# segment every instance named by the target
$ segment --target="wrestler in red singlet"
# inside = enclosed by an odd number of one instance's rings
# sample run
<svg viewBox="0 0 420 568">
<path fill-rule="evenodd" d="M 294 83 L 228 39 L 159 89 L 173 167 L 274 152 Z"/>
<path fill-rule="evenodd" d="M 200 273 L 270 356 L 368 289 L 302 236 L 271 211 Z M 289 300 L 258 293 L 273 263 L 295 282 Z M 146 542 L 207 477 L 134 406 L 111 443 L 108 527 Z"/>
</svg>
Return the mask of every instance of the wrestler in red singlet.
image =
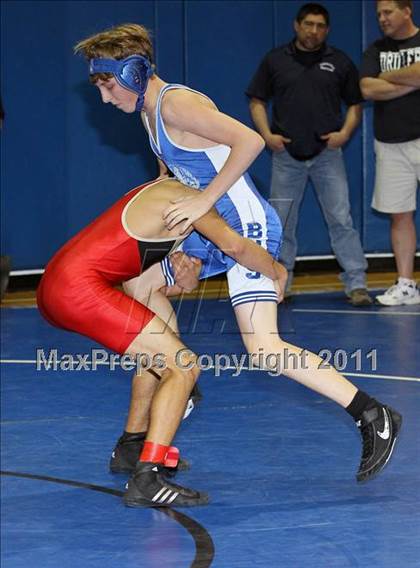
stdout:
<svg viewBox="0 0 420 568">
<path fill-rule="evenodd" d="M 150 184 L 146 184 L 133 189 L 63 246 L 54 256 L 48 264 L 37 292 L 37 302 L 42 315 L 53 325 L 85 335 L 114 351 L 123 354 L 134 339 L 155 315 L 152 311 L 114 287 L 140 274 L 142 262 L 138 242 L 126 233 L 121 222 L 121 216 L 126 204 L 135 194 Z"/>
</svg>

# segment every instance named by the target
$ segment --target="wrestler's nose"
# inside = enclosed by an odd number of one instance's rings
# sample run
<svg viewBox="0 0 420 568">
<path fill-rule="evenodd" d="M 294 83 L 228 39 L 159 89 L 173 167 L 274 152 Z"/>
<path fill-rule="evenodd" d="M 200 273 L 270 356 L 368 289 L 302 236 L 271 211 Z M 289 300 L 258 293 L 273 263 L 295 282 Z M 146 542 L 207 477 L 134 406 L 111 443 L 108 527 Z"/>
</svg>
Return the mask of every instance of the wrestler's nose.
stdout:
<svg viewBox="0 0 420 568">
<path fill-rule="evenodd" d="M 112 97 L 111 98 L 111 94 L 104 88 L 100 88 L 100 92 L 103 104 L 104 102 L 105 104 L 110 102 Z"/>
</svg>

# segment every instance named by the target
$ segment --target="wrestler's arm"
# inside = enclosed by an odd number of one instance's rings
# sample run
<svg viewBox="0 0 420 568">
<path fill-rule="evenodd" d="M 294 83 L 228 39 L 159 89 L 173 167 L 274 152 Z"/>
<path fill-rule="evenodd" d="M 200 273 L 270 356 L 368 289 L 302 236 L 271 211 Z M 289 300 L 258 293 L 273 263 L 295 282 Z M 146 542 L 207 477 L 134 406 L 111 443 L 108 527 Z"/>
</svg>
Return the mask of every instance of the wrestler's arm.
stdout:
<svg viewBox="0 0 420 568">
<path fill-rule="evenodd" d="M 237 261 L 240 265 L 244 266 L 253 271 L 259 272 L 273 280 L 283 280 L 287 275 L 286 269 L 271 256 L 265 249 L 249 239 L 243 237 L 235 231 L 219 216 L 215 210 L 212 210 L 203 217 L 193 223 L 194 228 L 200 233 L 215 244 L 224 253 Z"/>
<path fill-rule="evenodd" d="M 230 147 L 231 151 L 224 165 L 207 187 L 196 196 L 184 199 L 168 207 L 164 214 L 167 227 L 171 228 L 185 219 L 180 228 L 184 231 L 196 220 L 209 211 L 219 198 L 225 194 L 248 168 L 263 149 L 265 145 L 263 138 L 256 132 L 238 121 L 222 113 L 215 108 L 211 108 L 201 103 L 199 97 L 195 94 L 180 90 L 174 91 L 173 95 L 165 100 L 162 109 L 162 115 L 167 126 L 182 131 L 191 133 L 217 144 L 221 144 Z"/>
<path fill-rule="evenodd" d="M 221 251 L 252 271 L 260 272 L 274 281 L 279 281 L 280 289 L 287 278 L 287 270 L 271 256 L 265 249 L 249 239 L 244 238 L 231 228 L 218 214 L 213 208 L 212 210 L 194 223 L 194 228 L 205 237 L 214 243 Z M 162 271 L 161 264 L 157 263 L 151 267 L 139 276 L 125 283 L 124 289 L 128 295 L 134 297 L 143 303 L 153 292 L 166 286 L 166 281 Z M 182 256 L 187 256 L 180 252 L 172 256 L 178 256 L 176 264 L 175 276 L 178 286 L 173 286 L 165 290 L 167 295 L 175 295 L 185 291 L 192 291 L 198 283 L 198 277 L 201 265 L 195 260 L 185 263 L 184 273 L 180 275 L 179 268 L 182 264 Z"/>
<path fill-rule="evenodd" d="M 219 215 L 216 210 L 214 208 L 200 219 L 194 222 L 193 227 L 226 254 L 234 259 L 240 264 L 254 271 L 260 272 L 272 280 L 283 283 L 288 273 L 281 264 L 277 263 L 265 249 L 249 239 L 245 239 L 230 227 Z M 128 294 L 136 298 L 147 298 L 152 292 L 165 287 L 166 283 L 160 263 L 154 265 L 138 277 L 126 283 L 125 290 L 129 290 Z M 185 273 L 180 287 L 171 287 L 167 292 L 171 295 L 180 293 L 184 290 L 191 291 L 198 282 L 199 265 L 193 266 L 194 262 L 186 263 Z M 165 200 L 159 202 L 156 198 L 157 194 L 146 194 L 149 198 L 154 196 L 153 203 L 157 206 L 155 210 L 151 209 L 151 203 L 143 202 L 142 207 L 143 214 L 148 210 L 148 219 L 152 221 L 157 216 L 156 222 L 160 218 L 161 207 L 165 206 Z M 171 182 L 170 191 L 177 195 L 181 194 L 186 195 L 196 192 L 183 186 L 178 192 Z M 164 185 L 158 185 L 154 191 L 163 190 Z M 157 229 L 156 236 L 162 236 Z M 176 253 L 180 255 L 186 256 L 184 253 Z M 178 279 L 177 272 L 174 279 Z"/>
</svg>

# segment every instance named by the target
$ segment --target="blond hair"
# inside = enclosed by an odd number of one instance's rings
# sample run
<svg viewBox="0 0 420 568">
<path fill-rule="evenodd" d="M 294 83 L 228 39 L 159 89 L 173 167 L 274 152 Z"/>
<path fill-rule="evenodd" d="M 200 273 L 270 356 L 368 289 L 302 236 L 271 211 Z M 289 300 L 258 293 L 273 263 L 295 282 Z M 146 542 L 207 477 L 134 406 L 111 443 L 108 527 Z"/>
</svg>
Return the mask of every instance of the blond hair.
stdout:
<svg viewBox="0 0 420 568">
<path fill-rule="evenodd" d="M 131 23 L 118 25 L 93 35 L 77 43 L 74 47 L 74 54 L 82 53 L 87 59 L 102 58 L 123 59 L 131 55 L 140 55 L 145 57 L 153 64 L 153 47 L 150 32 L 144 27 L 140 25 Z M 90 80 L 94 83 L 99 79 L 106 80 L 113 76 L 111 73 L 99 73 L 91 76 Z"/>
</svg>

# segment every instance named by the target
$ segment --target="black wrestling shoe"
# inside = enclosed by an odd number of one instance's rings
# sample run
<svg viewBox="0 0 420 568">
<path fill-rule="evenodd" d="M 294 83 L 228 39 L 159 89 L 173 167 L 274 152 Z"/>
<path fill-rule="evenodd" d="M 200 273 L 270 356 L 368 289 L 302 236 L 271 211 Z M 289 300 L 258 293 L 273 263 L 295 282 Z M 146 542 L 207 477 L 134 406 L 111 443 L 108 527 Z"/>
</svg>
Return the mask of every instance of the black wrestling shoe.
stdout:
<svg viewBox="0 0 420 568">
<path fill-rule="evenodd" d="M 180 507 L 205 505 L 209 502 L 209 498 L 207 494 L 203 493 L 174 484 L 167 481 L 162 472 L 162 466 L 149 462 L 138 462 L 134 474 L 128 482 L 126 486 L 126 491 L 123 497 L 125 505 L 131 507 Z"/>
<path fill-rule="evenodd" d="M 381 404 L 363 412 L 361 420 L 356 423 L 361 432 L 363 447 L 361 462 L 356 478 L 358 482 L 366 481 L 372 478 L 382 471 L 392 455 L 397 438 L 402 422 L 402 417 L 398 412 L 387 406 Z"/>
<path fill-rule="evenodd" d="M 144 444 L 145 439 L 144 436 L 138 436 L 134 435 L 127 438 L 121 435 L 112 453 L 109 466 L 111 472 L 116 473 L 130 473 L 134 472 L 137 463 Z M 165 475 L 172 477 L 179 471 L 185 471 L 190 469 L 190 463 L 186 460 L 180 458 L 176 467 L 164 467 Z"/>
</svg>

